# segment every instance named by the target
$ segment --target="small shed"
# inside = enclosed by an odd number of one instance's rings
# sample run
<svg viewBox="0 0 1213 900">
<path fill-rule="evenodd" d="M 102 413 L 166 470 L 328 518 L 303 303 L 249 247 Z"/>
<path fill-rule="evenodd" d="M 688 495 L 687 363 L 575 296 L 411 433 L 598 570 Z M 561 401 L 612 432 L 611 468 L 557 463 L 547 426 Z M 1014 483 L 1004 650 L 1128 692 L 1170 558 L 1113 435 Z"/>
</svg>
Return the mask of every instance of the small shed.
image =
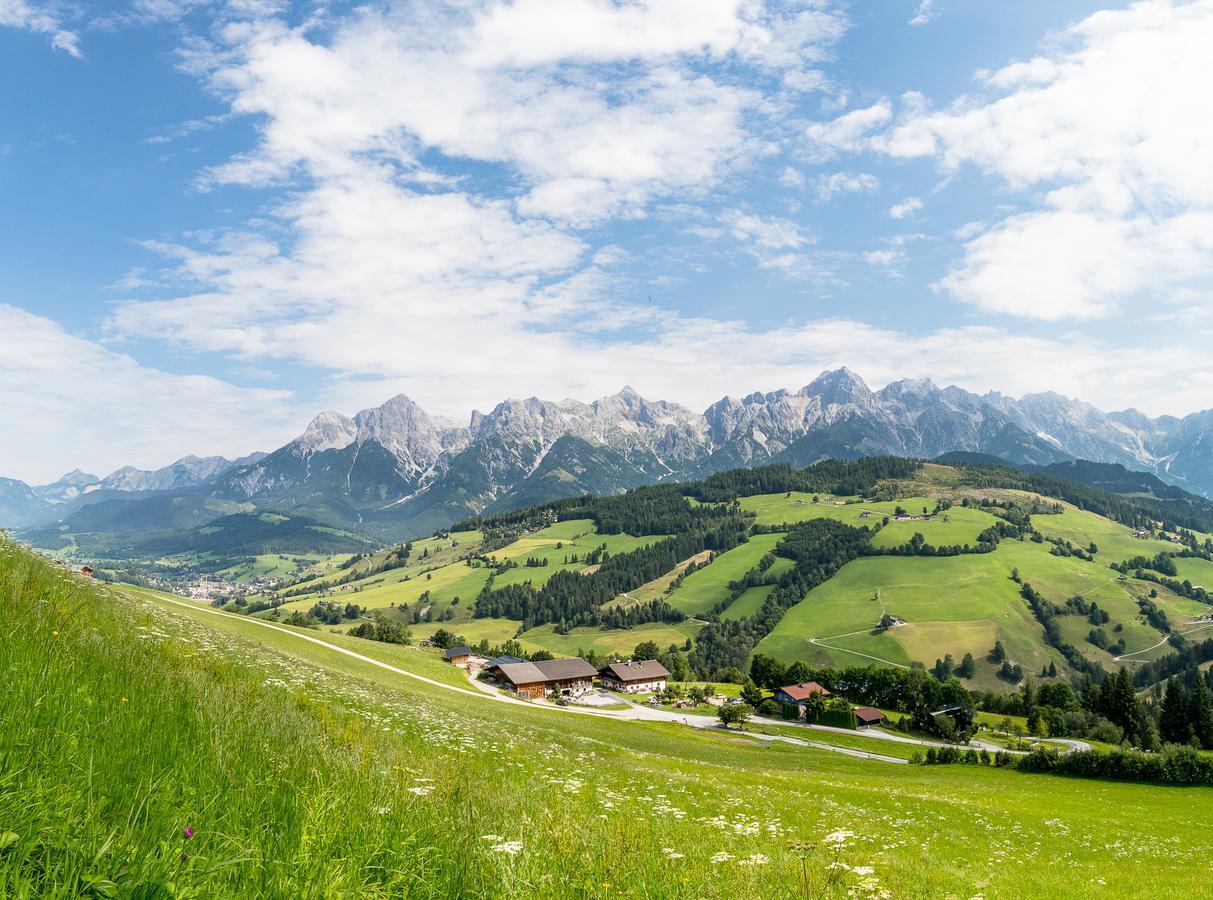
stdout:
<svg viewBox="0 0 1213 900">
<path fill-rule="evenodd" d="M 885 716 L 880 710 L 873 707 L 862 707 L 854 710 L 854 713 L 858 728 L 864 728 L 873 727 L 882 724 L 885 720 Z"/>
<path fill-rule="evenodd" d="M 444 656 L 447 661 L 458 667 L 466 667 L 469 663 L 472 652 L 470 648 L 465 646 L 450 648 L 444 651 Z"/>
<path fill-rule="evenodd" d="M 80 573 L 82 576 L 90 578 L 94 576 L 95 571 L 91 566 L 85 565 L 80 568 Z"/>
</svg>

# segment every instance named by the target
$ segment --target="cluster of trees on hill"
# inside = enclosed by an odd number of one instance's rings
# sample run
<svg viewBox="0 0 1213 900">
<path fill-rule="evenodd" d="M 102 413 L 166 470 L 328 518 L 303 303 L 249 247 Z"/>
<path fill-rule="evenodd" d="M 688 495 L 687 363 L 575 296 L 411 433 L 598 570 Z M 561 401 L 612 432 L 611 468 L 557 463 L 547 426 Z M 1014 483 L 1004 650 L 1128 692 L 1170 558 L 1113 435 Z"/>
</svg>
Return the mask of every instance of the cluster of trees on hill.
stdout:
<svg viewBox="0 0 1213 900">
<path fill-rule="evenodd" d="M 363 616 L 364 608 L 352 603 L 347 603 L 343 606 L 339 603 L 332 601 L 319 601 L 308 611 L 308 616 L 323 624 L 335 625 L 347 621 L 355 620 Z"/>
<path fill-rule="evenodd" d="M 1165 499 L 1118 494 L 1041 472 L 1029 472 L 1007 467 L 980 464 L 969 465 L 948 462 L 963 472 L 963 482 L 969 486 L 1024 490 L 1060 499 L 1084 509 L 1134 528 L 1150 528 L 1160 521 L 1167 530 L 1187 529 L 1205 532 L 1213 531 L 1213 502 L 1181 491 L 1176 496 Z"/>
<path fill-rule="evenodd" d="M 659 485 L 640 487 L 619 495 L 599 496 L 589 495 L 561 500 L 514 512 L 467 519 L 453 525 L 452 530 L 480 529 L 485 535 L 484 552 L 505 545 L 522 534 L 557 522 L 575 519 L 592 519 L 601 534 L 670 535 L 711 529 L 742 515 L 737 509 L 714 506 L 691 506 L 684 497 L 694 483 Z"/>
<path fill-rule="evenodd" d="M 351 636 L 387 643 L 398 644 L 411 644 L 412 637 L 411 630 L 405 624 L 385 618 L 378 615 L 373 621 L 359 623 L 347 632 Z"/>
<path fill-rule="evenodd" d="M 1028 603 L 1032 611 L 1044 630 L 1046 641 L 1061 653 L 1075 671 L 1095 677 L 1102 677 L 1103 670 L 1099 665 L 1086 658 L 1079 649 L 1065 639 L 1056 618 L 1060 615 L 1066 614 L 1069 610 L 1065 607 L 1060 608 L 1044 597 L 1025 581 L 1021 586 L 1021 595 Z"/>
<path fill-rule="evenodd" d="M 521 620 L 523 629 L 546 623 L 556 623 L 564 630 L 583 625 L 607 625 L 613 627 L 628 627 L 650 621 L 679 622 L 686 617 L 663 601 L 605 610 L 600 607 L 617 596 L 669 572 L 681 561 L 706 550 L 724 552 L 745 540 L 745 520 L 729 515 L 714 529 L 678 535 L 635 550 L 606 558 L 597 570 L 589 574 L 558 570 L 540 589 L 528 583 L 483 591 L 477 599 L 474 612 L 475 617 L 505 617 Z"/>
<path fill-rule="evenodd" d="M 1181 674 L 1188 680 L 1198 676 L 1213 678 L 1213 669 L 1206 674 L 1198 669 L 1203 663 L 1213 660 L 1213 637 L 1199 642 L 1191 643 L 1185 642 L 1176 650 L 1156 660 L 1140 663 L 1134 670 L 1134 682 L 1139 688 L 1159 683 L 1163 680 Z"/>
<path fill-rule="evenodd" d="M 772 493 L 803 492 L 822 492 L 840 495 L 869 495 L 880 480 L 909 478 L 921 469 L 922 461 L 886 456 L 877 456 L 853 460 L 824 460 L 804 469 L 796 469 L 786 464 L 777 464 L 747 469 L 738 469 L 714 474 L 700 482 L 681 485 L 684 493 L 706 503 L 726 502 L 741 497 Z"/>
<path fill-rule="evenodd" d="M 795 566 L 781 577 L 758 611 L 747 620 L 710 622 L 697 634 L 691 658 L 692 667 L 700 674 L 712 680 L 721 680 L 713 674 L 734 667 L 743 667 L 752 650 L 760 640 L 772 631 L 789 608 L 799 602 L 813 588 L 829 579 L 846 563 L 858 557 L 868 545 L 872 532 L 866 528 L 857 528 L 829 519 L 813 519 L 794 525 L 775 549 L 776 554 L 794 560 Z"/>
</svg>

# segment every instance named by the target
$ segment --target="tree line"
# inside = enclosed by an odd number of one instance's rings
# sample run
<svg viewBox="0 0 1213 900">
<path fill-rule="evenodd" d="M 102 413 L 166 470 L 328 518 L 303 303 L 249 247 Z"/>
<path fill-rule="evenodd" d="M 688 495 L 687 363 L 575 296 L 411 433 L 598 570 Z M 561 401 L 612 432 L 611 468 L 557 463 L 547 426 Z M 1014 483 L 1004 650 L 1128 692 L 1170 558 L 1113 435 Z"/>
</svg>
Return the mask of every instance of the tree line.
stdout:
<svg viewBox="0 0 1213 900">
<path fill-rule="evenodd" d="M 746 520 L 728 516 L 714 529 L 678 535 L 626 553 L 620 553 L 605 559 L 597 570 L 589 574 L 559 570 L 539 589 L 528 583 L 484 590 L 477 598 L 474 613 L 476 618 L 501 617 L 521 620 L 524 630 L 546 623 L 555 623 L 564 630 L 579 626 L 607 625 L 613 627 L 628 627 L 650 621 L 679 622 L 686 616 L 663 601 L 603 610 L 601 606 L 621 594 L 630 591 L 671 571 L 680 562 L 703 551 L 725 552 L 746 540 Z"/>
<path fill-rule="evenodd" d="M 732 667 L 743 668 L 753 648 L 774 629 L 788 609 L 802 600 L 809 591 L 832 577 L 843 565 L 859 556 L 867 546 L 873 533 L 868 529 L 852 527 L 831 519 L 809 519 L 792 527 L 775 548 L 776 554 L 794 561 L 795 566 L 781 577 L 758 611 L 749 619 L 710 622 L 696 635 L 695 648 L 691 655 L 691 665 L 701 675 L 712 680 L 720 680 L 712 674 Z"/>
</svg>

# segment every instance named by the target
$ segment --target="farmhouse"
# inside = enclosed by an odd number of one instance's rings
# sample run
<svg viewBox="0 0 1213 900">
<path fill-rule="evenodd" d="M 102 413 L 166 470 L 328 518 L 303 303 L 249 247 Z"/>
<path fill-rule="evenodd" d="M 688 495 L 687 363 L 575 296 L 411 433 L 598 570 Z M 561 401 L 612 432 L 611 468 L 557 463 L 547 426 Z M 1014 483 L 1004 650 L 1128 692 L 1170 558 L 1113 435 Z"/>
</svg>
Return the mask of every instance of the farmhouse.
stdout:
<svg viewBox="0 0 1213 900">
<path fill-rule="evenodd" d="M 884 714 L 878 709 L 871 707 L 864 707 L 853 710 L 856 720 L 858 728 L 867 728 L 882 724 L 885 719 Z"/>
<path fill-rule="evenodd" d="M 489 674 L 497 678 L 521 697 L 528 699 L 542 699 L 548 692 L 566 696 L 575 696 L 590 690 L 598 670 L 580 658 L 566 659 L 529 662 L 525 661 L 499 664 L 488 668 Z"/>
<path fill-rule="evenodd" d="M 444 651 L 444 656 L 447 661 L 458 667 L 467 667 L 472 653 L 471 649 L 465 646 L 450 648 Z"/>
<path fill-rule="evenodd" d="M 820 694 L 823 698 L 831 696 L 831 692 L 815 681 L 785 686 L 775 690 L 774 699 L 777 703 L 797 705 L 803 709 L 809 697 Z"/>
<path fill-rule="evenodd" d="M 94 569 L 91 567 L 86 565 L 81 567 L 80 574 L 85 577 L 93 577 L 94 573 Z"/>
<path fill-rule="evenodd" d="M 632 661 L 611 663 L 598 672 L 602 686 L 621 692 L 632 693 L 659 691 L 665 690 L 669 673 L 665 667 L 655 660 L 646 660 L 642 662 Z"/>
</svg>

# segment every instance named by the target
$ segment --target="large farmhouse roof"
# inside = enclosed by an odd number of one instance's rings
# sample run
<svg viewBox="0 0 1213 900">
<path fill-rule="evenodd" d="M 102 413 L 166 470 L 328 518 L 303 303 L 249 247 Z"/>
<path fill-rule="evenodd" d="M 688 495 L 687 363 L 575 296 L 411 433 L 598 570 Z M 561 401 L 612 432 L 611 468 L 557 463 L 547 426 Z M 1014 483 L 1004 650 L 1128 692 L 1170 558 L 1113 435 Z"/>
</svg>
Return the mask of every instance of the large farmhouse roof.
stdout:
<svg viewBox="0 0 1213 900">
<path fill-rule="evenodd" d="M 781 687 L 779 690 L 796 701 L 802 701 L 807 699 L 814 694 L 820 694 L 824 696 L 830 696 L 831 692 L 815 681 L 791 685 Z"/>
<path fill-rule="evenodd" d="M 486 664 L 486 668 L 492 668 L 507 664 L 524 662 L 525 661 L 517 657 L 505 655 L 506 656 L 500 656 L 490 659 Z"/>
<path fill-rule="evenodd" d="M 602 670 L 602 676 L 623 682 L 649 681 L 667 679 L 670 673 L 662 664 L 655 660 L 646 660 L 641 662 L 633 661 L 611 663 Z"/>
<path fill-rule="evenodd" d="M 492 667 L 500 672 L 503 678 L 515 685 L 553 682 L 580 679 L 592 679 L 597 673 L 596 669 L 580 658 L 507 663 Z"/>
<path fill-rule="evenodd" d="M 503 678 L 512 684 L 517 685 L 541 683 L 548 680 L 544 673 L 538 669 L 533 662 L 521 662 L 504 664 L 497 667 Z"/>
<path fill-rule="evenodd" d="M 591 679 L 598 674 L 596 669 L 584 660 L 580 658 L 536 661 L 532 664 L 544 675 L 545 679 L 551 681 L 577 679 Z"/>
</svg>

